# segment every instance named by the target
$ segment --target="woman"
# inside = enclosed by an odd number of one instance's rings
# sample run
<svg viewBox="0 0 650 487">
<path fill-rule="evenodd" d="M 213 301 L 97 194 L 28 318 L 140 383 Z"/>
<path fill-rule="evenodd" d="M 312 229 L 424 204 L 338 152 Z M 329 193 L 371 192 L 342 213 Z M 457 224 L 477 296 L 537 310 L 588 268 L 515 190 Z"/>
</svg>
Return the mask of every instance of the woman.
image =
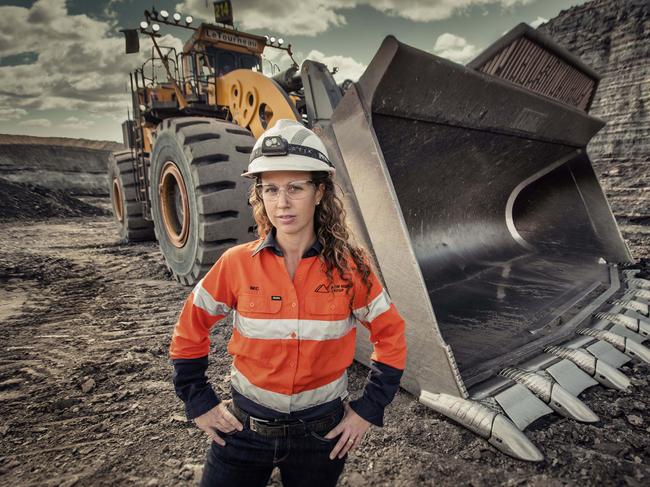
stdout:
<svg viewBox="0 0 650 487">
<path fill-rule="evenodd" d="M 174 331 L 170 352 L 175 367 L 174 380 L 177 393 L 185 403 L 187 416 L 213 439 L 204 469 L 202 486 L 265 486 L 274 467 L 278 465 L 284 486 L 333 486 L 342 472 L 347 453 L 358 447 L 371 424 L 382 426 L 384 409 L 397 392 L 406 357 L 404 323 L 370 267 L 366 253 L 348 241 L 349 234 L 341 201 L 336 194 L 332 177 L 335 171 L 319 136 L 296 121 L 281 120 L 257 140 L 245 176 L 257 179 L 249 197 L 261 240 L 229 248 L 194 289 L 184 305 Z M 208 361 L 210 328 L 232 310 L 234 329 L 227 351 L 234 357 L 231 376 L 232 400 L 220 401 L 205 377 Z M 347 402 L 347 369 L 354 357 L 357 320 L 370 329 L 374 349 L 371 371 L 361 398 Z"/>
</svg>

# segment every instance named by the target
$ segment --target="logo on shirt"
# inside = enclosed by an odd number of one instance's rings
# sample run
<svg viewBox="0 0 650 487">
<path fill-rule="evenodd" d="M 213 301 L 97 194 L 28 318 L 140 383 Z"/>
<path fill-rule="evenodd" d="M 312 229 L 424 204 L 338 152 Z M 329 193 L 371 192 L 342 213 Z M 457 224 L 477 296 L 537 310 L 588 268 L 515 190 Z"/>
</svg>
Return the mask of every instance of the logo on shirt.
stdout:
<svg viewBox="0 0 650 487">
<path fill-rule="evenodd" d="M 334 284 L 328 285 L 324 284 L 320 284 L 313 292 L 320 293 L 338 293 L 345 292 L 345 290 L 352 287 L 352 284 Z"/>
</svg>

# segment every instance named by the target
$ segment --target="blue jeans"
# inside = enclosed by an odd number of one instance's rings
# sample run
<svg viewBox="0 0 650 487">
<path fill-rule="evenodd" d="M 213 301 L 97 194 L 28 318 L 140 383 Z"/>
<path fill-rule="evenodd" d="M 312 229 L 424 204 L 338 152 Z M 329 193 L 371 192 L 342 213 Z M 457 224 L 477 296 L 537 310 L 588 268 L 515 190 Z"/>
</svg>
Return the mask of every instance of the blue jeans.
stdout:
<svg viewBox="0 0 650 487">
<path fill-rule="evenodd" d="M 246 428 L 240 432 L 236 431 L 230 434 L 219 433 L 226 442 L 224 448 L 213 442 L 208 452 L 200 487 L 261 487 L 266 486 L 273 470 L 277 466 L 280 470 L 283 487 L 334 487 L 343 470 L 347 455 L 340 459 L 329 460 L 329 455 L 339 438 L 327 439 L 323 437 L 328 431 L 313 431 L 302 436 L 293 436 L 277 438 L 264 437 Z M 342 408 L 336 424 L 344 417 Z"/>
</svg>

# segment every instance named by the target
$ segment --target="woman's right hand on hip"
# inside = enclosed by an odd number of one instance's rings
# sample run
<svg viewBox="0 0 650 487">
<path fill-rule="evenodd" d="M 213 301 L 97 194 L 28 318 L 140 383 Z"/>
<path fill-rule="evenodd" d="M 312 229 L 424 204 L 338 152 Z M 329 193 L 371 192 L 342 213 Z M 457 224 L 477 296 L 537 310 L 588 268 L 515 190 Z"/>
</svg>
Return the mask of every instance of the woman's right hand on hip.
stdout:
<svg viewBox="0 0 650 487">
<path fill-rule="evenodd" d="M 218 432 L 230 433 L 235 430 L 242 431 L 243 426 L 233 414 L 229 411 L 227 407 L 231 400 L 227 400 L 222 402 L 202 415 L 194 419 L 195 424 L 209 436 L 214 441 L 221 446 L 225 446 L 225 440 L 218 435 Z"/>
</svg>

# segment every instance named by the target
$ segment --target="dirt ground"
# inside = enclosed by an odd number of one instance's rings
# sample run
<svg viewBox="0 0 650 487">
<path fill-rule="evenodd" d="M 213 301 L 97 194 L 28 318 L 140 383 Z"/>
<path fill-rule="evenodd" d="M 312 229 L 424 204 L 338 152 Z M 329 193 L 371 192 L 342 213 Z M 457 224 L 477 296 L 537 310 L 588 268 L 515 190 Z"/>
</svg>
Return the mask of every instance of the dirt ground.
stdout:
<svg viewBox="0 0 650 487">
<path fill-rule="evenodd" d="M 4 341 L 0 354 L 0 484 L 8 486 L 192 485 L 198 481 L 208 443 L 202 432 L 184 420 L 182 405 L 174 394 L 167 352 L 173 324 L 190 289 L 170 280 L 156 244 L 119 245 L 111 217 L 102 214 L 45 220 L 11 219 L 0 223 L 0 327 Z M 650 395 L 648 391 L 649 366 L 635 364 L 622 368 L 636 386 L 627 394 L 595 387 L 581 395 L 602 420 L 598 424 L 584 425 L 555 415 L 544 417 L 525 431 L 547 458 L 543 463 L 531 464 L 508 458 L 471 433 L 419 404 L 413 396 L 401 390 L 387 411 L 385 428 L 372 428 L 361 448 L 349 457 L 340 486 L 503 485 L 648 485 L 650 474 Z M 231 330 L 227 323 L 214 329 L 210 373 L 215 388 L 225 394 L 230 360 L 224 349 Z M 648 233 L 640 226 L 629 233 L 637 257 L 648 256 Z M 356 363 L 351 370 L 350 390 L 353 397 L 361 391 L 368 370 Z M 107 198 L 86 201 L 108 209 Z M 271 485 L 281 485 L 275 472 Z"/>
</svg>

